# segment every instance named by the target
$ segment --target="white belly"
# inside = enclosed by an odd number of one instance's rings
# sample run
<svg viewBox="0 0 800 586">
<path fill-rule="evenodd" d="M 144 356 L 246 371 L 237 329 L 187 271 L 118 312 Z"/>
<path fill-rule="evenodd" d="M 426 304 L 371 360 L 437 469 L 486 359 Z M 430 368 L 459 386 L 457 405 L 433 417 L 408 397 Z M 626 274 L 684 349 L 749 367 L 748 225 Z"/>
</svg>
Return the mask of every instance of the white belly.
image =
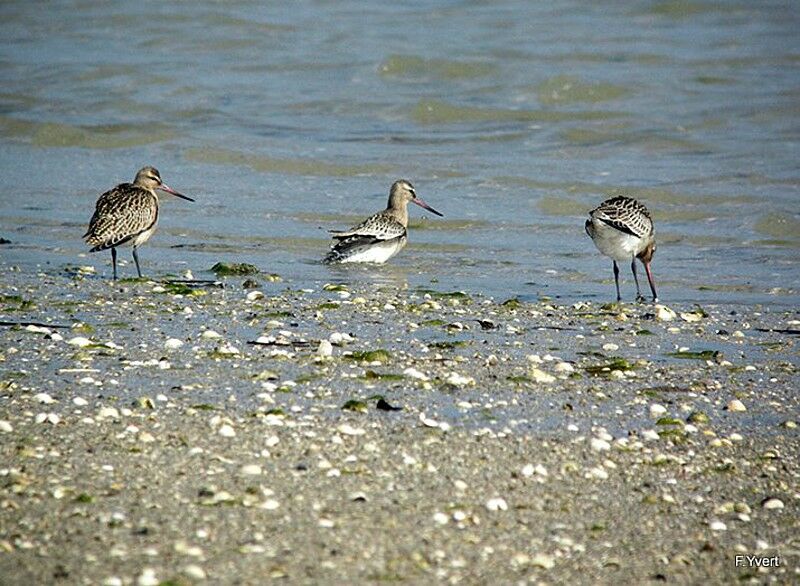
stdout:
<svg viewBox="0 0 800 586">
<path fill-rule="evenodd" d="M 145 243 L 152 235 L 155 231 L 157 222 L 148 229 L 144 231 L 129 241 L 129 245 L 133 246 L 138 247 Z"/>
<path fill-rule="evenodd" d="M 598 220 L 592 220 L 593 229 L 592 240 L 600 252 L 616 261 L 630 261 L 644 249 L 645 241 L 640 238 L 617 230 Z"/>
<path fill-rule="evenodd" d="M 382 264 L 398 253 L 406 244 L 407 239 L 405 237 L 385 243 L 378 243 L 355 250 L 345 258 L 340 261 L 342 263 L 369 263 Z"/>
</svg>

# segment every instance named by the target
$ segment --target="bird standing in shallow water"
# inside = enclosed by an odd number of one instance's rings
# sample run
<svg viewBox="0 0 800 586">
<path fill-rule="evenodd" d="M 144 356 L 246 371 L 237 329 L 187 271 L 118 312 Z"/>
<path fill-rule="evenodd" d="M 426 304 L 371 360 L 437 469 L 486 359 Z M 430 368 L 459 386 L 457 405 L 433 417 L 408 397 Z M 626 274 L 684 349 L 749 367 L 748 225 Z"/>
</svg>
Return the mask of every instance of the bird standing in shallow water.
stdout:
<svg viewBox="0 0 800 586">
<path fill-rule="evenodd" d="M 159 171 L 148 165 L 138 171 L 133 183 L 123 183 L 106 192 L 99 197 L 87 231 L 83 237 L 87 243 L 93 247 L 91 253 L 111 248 L 113 271 L 113 278 L 117 280 L 116 259 L 116 246 L 131 245 L 138 275 L 142 277 L 137 251 L 138 247 L 145 243 L 155 231 L 158 219 L 159 202 L 156 190 L 160 190 L 189 201 L 195 200 L 175 191 L 162 182 Z"/>
<path fill-rule="evenodd" d="M 334 240 L 330 251 L 324 259 L 323 263 L 373 263 L 382 264 L 401 250 L 407 244 L 407 235 L 408 215 L 407 204 L 411 202 L 439 216 L 444 216 L 417 197 L 413 184 L 405 180 L 397 180 L 391 187 L 387 208 L 347 231 L 332 231 Z"/>
<path fill-rule="evenodd" d="M 634 199 L 623 196 L 617 196 L 605 201 L 589 213 L 590 218 L 585 224 L 586 231 L 598 249 L 605 255 L 612 258 L 617 296 L 617 301 L 621 301 L 619 281 L 619 268 L 617 263 L 630 261 L 637 292 L 637 301 L 644 301 L 639 285 L 636 266 L 637 258 L 644 264 L 654 303 L 658 300 L 650 266 L 656 247 L 653 222 L 649 212 L 646 207 Z"/>
</svg>

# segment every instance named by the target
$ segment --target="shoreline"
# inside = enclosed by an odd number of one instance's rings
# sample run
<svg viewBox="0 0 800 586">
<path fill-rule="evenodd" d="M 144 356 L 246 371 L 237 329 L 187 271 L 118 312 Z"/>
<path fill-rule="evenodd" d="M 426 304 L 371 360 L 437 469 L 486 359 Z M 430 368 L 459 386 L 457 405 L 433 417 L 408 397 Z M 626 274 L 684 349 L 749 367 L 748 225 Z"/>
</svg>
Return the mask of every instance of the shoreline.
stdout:
<svg viewBox="0 0 800 586">
<path fill-rule="evenodd" d="M 254 275 L 258 288 L 242 289 L 243 277 L 226 278 L 224 289 L 144 280 L 111 282 L 83 277 L 8 272 L 1 289 L 0 319 L 59 324 L 67 328 L 2 327 L 0 419 L 4 467 L 0 471 L 0 572 L 15 584 L 61 581 L 65 583 L 248 583 L 285 577 L 292 583 L 358 581 L 456 582 L 595 581 L 791 581 L 797 574 L 797 412 L 797 311 L 735 305 L 672 307 L 495 300 L 456 291 L 388 288 L 334 283 L 291 291 L 275 277 Z M 780 567 L 757 569 L 735 566 L 736 554 L 780 556 Z"/>
</svg>

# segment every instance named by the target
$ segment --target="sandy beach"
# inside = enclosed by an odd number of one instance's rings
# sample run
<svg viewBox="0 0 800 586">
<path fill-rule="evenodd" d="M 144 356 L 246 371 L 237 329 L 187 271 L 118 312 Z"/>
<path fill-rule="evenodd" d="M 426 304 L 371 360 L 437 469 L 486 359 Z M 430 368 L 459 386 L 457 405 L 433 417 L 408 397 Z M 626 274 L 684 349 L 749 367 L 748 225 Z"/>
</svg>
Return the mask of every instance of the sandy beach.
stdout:
<svg viewBox="0 0 800 586">
<path fill-rule="evenodd" d="M 0 394 L 0 571 L 6 584 L 252 584 L 281 579 L 287 583 L 731 583 L 789 583 L 798 580 L 798 312 L 768 307 L 568 304 L 486 298 L 475 292 L 385 288 L 328 283 L 302 290 L 289 288 L 277 275 L 223 277 L 204 272 L 205 283 L 162 280 L 109 281 L 80 266 L 33 275 L 3 267 Z"/>
</svg>

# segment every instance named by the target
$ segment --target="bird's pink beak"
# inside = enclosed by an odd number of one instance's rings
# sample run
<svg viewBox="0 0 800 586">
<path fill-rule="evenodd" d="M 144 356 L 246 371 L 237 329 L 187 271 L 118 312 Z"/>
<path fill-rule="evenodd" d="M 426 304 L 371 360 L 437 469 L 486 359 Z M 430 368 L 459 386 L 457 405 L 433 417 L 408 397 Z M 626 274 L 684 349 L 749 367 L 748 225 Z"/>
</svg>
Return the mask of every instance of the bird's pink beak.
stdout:
<svg viewBox="0 0 800 586">
<path fill-rule="evenodd" d="M 195 200 L 176 191 L 171 188 L 163 183 L 157 188 L 177 197 L 184 199 L 193 203 Z"/>
<path fill-rule="evenodd" d="M 416 204 L 425 209 L 438 216 L 442 217 L 444 215 L 434 209 L 426 203 L 421 199 L 421 198 L 417 197 L 411 200 L 411 201 Z"/>
</svg>

